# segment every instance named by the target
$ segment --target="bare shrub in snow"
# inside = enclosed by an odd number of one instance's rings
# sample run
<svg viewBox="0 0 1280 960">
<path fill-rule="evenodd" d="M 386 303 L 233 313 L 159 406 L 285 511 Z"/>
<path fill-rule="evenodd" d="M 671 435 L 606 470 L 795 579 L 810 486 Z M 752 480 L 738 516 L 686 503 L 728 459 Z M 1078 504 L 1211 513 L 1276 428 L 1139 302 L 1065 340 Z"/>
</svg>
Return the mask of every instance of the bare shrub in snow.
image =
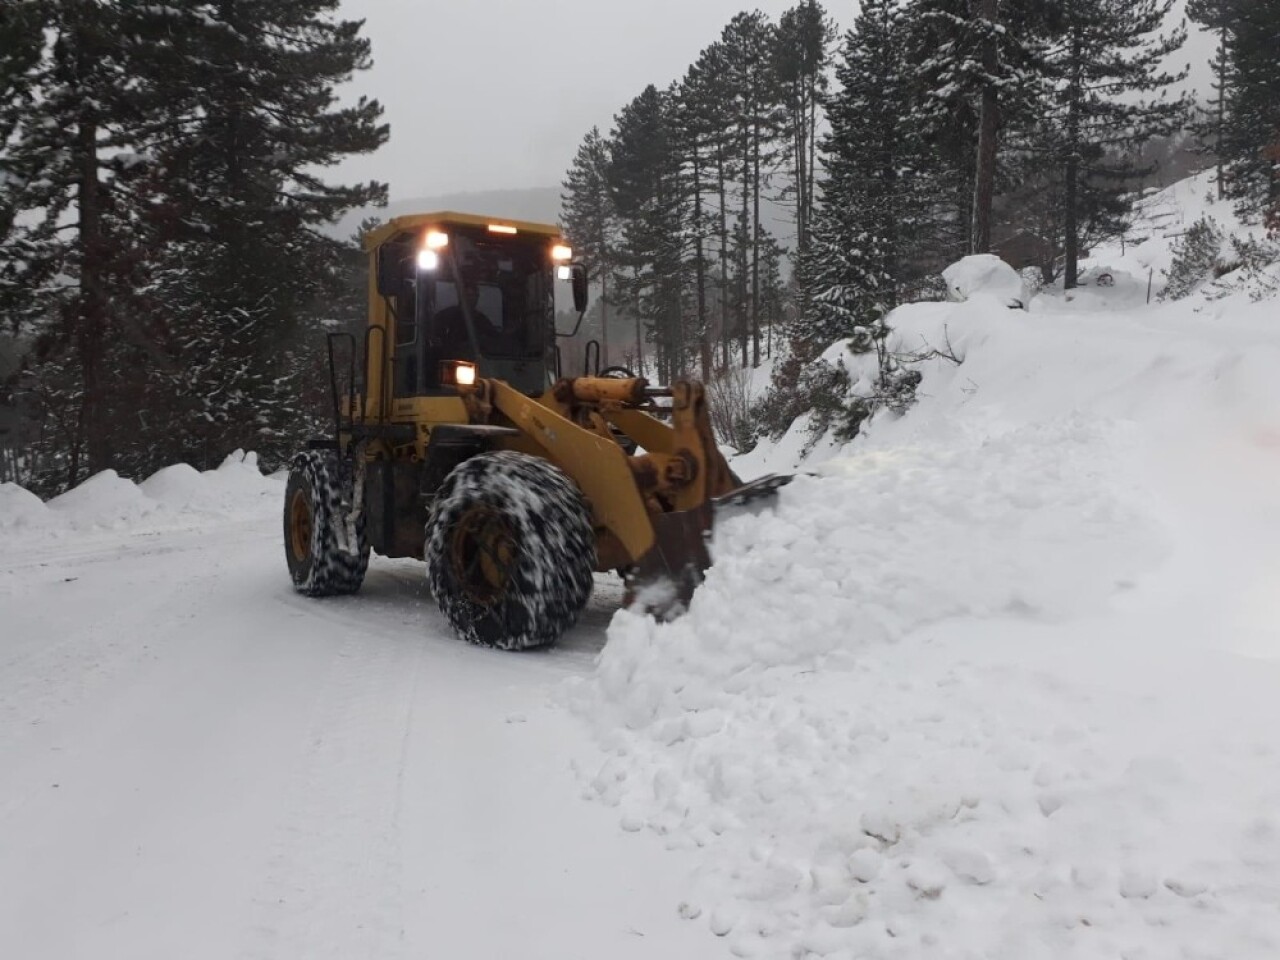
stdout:
<svg viewBox="0 0 1280 960">
<path fill-rule="evenodd" d="M 708 382 L 709 411 L 713 429 L 718 439 L 740 452 L 751 449 L 759 433 L 758 425 L 753 411 L 754 403 L 753 383 L 757 375 L 757 371 L 750 367 L 722 370 Z"/>
</svg>

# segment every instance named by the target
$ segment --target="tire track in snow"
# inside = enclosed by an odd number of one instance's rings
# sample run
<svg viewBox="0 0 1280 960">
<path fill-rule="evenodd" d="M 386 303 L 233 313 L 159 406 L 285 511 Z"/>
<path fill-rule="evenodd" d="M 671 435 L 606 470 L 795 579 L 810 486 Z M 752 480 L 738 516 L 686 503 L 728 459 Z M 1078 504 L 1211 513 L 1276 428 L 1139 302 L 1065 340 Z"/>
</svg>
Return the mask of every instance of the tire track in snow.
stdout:
<svg viewBox="0 0 1280 960">
<path fill-rule="evenodd" d="M 401 830 L 404 773 L 421 663 L 418 631 L 402 633 L 397 640 L 379 630 L 363 632 L 357 617 L 352 617 L 350 637 L 333 657 L 327 680 L 316 694 L 312 725 L 293 779 L 292 799 L 279 823 L 267 873 L 253 900 L 253 920 L 243 960 L 293 957 L 314 959 L 394 958 L 403 952 Z M 314 619 L 340 623 L 347 618 L 325 613 Z M 300 600 L 299 606 L 312 607 L 315 601 Z"/>
</svg>

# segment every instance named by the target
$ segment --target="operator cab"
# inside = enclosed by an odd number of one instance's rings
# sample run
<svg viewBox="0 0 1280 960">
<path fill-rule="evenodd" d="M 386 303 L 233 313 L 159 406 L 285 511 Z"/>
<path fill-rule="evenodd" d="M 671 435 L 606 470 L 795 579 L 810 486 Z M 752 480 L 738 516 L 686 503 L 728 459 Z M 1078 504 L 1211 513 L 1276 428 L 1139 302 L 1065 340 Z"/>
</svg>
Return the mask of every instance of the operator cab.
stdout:
<svg viewBox="0 0 1280 960">
<path fill-rule="evenodd" d="M 374 232 L 370 239 L 377 280 L 377 293 L 383 304 L 392 354 L 393 397 L 452 395 L 478 377 L 500 379 L 528 395 L 541 394 L 556 377 L 555 279 L 573 279 L 575 301 L 585 301 L 586 285 L 582 269 L 570 263 L 572 254 L 553 225 L 497 223 L 469 215 L 444 213 L 400 218 Z"/>
</svg>

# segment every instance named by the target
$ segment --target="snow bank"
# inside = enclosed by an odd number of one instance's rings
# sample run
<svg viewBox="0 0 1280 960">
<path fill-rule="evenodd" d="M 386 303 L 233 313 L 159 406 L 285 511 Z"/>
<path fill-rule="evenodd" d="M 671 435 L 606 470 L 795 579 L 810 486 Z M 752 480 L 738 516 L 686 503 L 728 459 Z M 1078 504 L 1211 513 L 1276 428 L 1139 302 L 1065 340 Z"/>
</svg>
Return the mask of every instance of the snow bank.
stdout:
<svg viewBox="0 0 1280 960">
<path fill-rule="evenodd" d="M 0 485 L 0 531 L 9 541 L 37 531 L 42 536 L 124 529 L 137 532 L 196 526 L 217 520 L 254 518 L 270 514 L 279 508 L 283 479 L 279 476 L 266 477 L 260 471 L 256 453 L 234 452 L 215 470 L 200 472 L 185 463 L 163 468 L 139 485 L 122 478 L 113 470 L 105 470 L 45 504 L 31 492 L 11 483 Z"/>
<path fill-rule="evenodd" d="M 47 507 L 36 495 L 11 482 L 0 483 L 0 530 L 25 529 L 36 527 L 49 522 Z"/>
<path fill-rule="evenodd" d="M 1273 602 L 1280 538 L 1280 345 L 1273 303 L 1174 304 L 1135 309 L 1122 287 L 1092 298 L 1039 299 L 1029 315 L 981 298 L 900 308 L 889 321 L 902 345 L 948 344 L 965 363 L 929 362 L 918 406 L 903 417 L 879 417 L 856 443 L 783 491 L 777 509 L 725 519 L 714 537 L 715 564 L 685 617 L 664 626 L 623 611 L 614 619 L 596 677 L 568 689 L 569 703 L 595 728 L 607 759 L 584 773 L 586 793 L 618 808 L 621 827 L 662 835 L 670 846 L 702 848 L 701 902 L 679 905 L 742 956 L 967 958 L 1266 957 L 1280 955 L 1272 886 L 1280 871 L 1280 769 L 1269 759 L 1280 753 L 1272 685 L 1246 705 L 1241 685 L 1258 671 L 1233 659 L 1247 641 L 1251 653 L 1280 658 L 1280 604 Z"/>
<path fill-rule="evenodd" d="M 177 464 L 158 471 L 140 485 L 142 494 L 179 511 L 229 516 L 252 512 L 265 505 L 274 510 L 279 504 L 281 476 L 264 477 L 259 468 L 257 454 L 238 451 L 226 458 L 218 469 L 201 473 L 187 464 Z"/>
<path fill-rule="evenodd" d="M 49 511 L 60 515 L 66 526 L 79 530 L 98 528 L 120 528 L 137 525 L 140 521 L 158 510 L 160 505 L 146 496 L 134 482 L 123 479 L 113 470 L 105 470 L 91 477 L 76 487 L 48 502 Z"/>
</svg>

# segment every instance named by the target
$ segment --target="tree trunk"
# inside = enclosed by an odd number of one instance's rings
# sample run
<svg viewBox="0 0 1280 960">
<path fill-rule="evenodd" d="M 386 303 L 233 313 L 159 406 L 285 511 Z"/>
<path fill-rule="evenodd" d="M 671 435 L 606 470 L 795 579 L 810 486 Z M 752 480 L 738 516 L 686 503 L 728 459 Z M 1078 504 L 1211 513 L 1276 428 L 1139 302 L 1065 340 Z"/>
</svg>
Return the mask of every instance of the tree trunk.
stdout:
<svg viewBox="0 0 1280 960">
<path fill-rule="evenodd" d="M 997 44 L 993 37 L 984 42 L 983 67 L 989 81 L 984 84 L 981 98 L 971 248 L 973 254 L 990 253 L 992 238 L 992 210 L 996 169 L 1000 106 L 998 89 L 989 80 L 999 68 Z M 984 19 L 993 29 L 998 19 L 998 0 L 974 0 L 976 18 Z"/>
<path fill-rule="evenodd" d="M 645 374 L 645 369 L 643 343 L 642 320 L 639 312 L 637 310 L 635 322 L 637 369 L 636 374 L 642 378 Z"/>
<path fill-rule="evenodd" d="M 695 254 L 695 276 L 697 311 L 697 325 L 699 340 L 699 352 L 703 382 L 707 381 L 710 376 L 709 324 L 707 315 L 706 294 L 706 270 L 704 250 L 704 233 L 702 213 L 702 164 L 698 145 L 695 141 L 693 152 L 693 186 Z"/>
<path fill-rule="evenodd" d="M 1080 26 L 1072 25 L 1071 53 L 1072 75 L 1068 91 L 1067 136 L 1067 154 L 1065 166 L 1065 196 L 1064 245 L 1065 251 L 1064 289 L 1069 290 L 1078 286 L 1079 237 L 1078 208 L 1078 183 L 1081 154 L 1080 145 L 1080 104 L 1083 97 Z"/>
<path fill-rule="evenodd" d="M 1219 201 L 1224 198 L 1223 181 L 1223 166 L 1225 111 L 1227 52 L 1227 32 L 1225 16 L 1220 29 L 1217 69 L 1218 87 L 1216 146 L 1216 194 Z"/>
<path fill-rule="evenodd" d="M 752 368 L 760 366 L 761 338 L 760 307 L 760 273 L 759 269 L 760 251 L 760 176 L 761 154 L 761 134 L 758 121 L 753 128 L 753 165 L 752 186 L 753 200 L 752 223 L 752 272 L 751 315 L 752 337 Z"/>
<path fill-rule="evenodd" d="M 601 272 L 601 330 L 602 334 L 601 351 L 601 364 L 602 368 L 610 366 L 609 356 L 608 311 L 608 267 L 606 263 Z"/>
<path fill-rule="evenodd" d="M 719 203 L 720 247 L 719 255 L 720 267 L 720 318 L 721 324 L 720 337 L 723 369 L 728 369 L 730 361 L 730 335 L 728 289 L 728 236 L 726 182 L 724 167 L 723 146 L 718 148 L 717 163 L 717 179 Z"/>
<path fill-rule="evenodd" d="M 111 467 L 107 410 L 101 382 L 101 370 L 105 340 L 106 304 L 103 273 L 105 245 L 102 238 L 101 205 L 97 147 L 98 121 L 91 107 L 86 107 L 79 124 L 76 141 L 79 167 L 78 201 L 79 223 L 80 269 L 75 338 L 82 377 L 82 422 L 90 475 Z"/>
<path fill-rule="evenodd" d="M 751 193 L 749 181 L 751 170 L 751 147 L 750 126 L 744 123 L 742 130 L 742 175 L 741 179 L 742 201 L 740 216 L 738 279 L 739 302 L 738 307 L 738 325 L 741 367 L 746 368 L 749 363 L 749 327 L 748 304 L 749 288 L 748 284 L 749 260 L 747 245 L 750 234 L 750 203 Z"/>
</svg>

